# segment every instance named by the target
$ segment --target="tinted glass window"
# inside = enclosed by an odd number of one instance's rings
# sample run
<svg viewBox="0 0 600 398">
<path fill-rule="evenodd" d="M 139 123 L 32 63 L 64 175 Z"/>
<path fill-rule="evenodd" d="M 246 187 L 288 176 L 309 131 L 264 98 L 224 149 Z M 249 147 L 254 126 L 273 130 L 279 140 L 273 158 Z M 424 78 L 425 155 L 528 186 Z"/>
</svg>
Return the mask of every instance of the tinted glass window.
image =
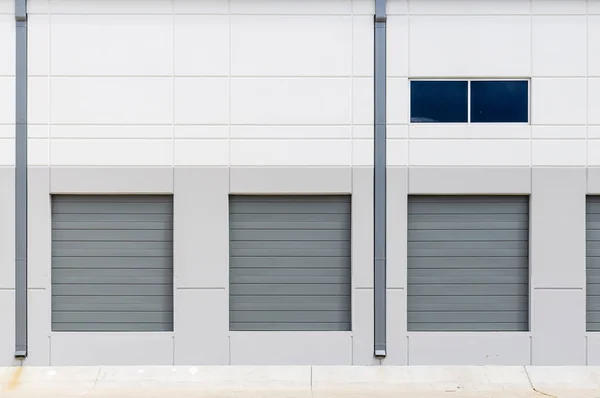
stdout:
<svg viewBox="0 0 600 398">
<path fill-rule="evenodd" d="M 436 123 L 468 122 L 468 81 L 411 81 L 411 123 Z"/>
<path fill-rule="evenodd" d="M 528 81 L 471 81 L 471 122 L 475 123 L 498 122 L 528 122 Z"/>
</svg>

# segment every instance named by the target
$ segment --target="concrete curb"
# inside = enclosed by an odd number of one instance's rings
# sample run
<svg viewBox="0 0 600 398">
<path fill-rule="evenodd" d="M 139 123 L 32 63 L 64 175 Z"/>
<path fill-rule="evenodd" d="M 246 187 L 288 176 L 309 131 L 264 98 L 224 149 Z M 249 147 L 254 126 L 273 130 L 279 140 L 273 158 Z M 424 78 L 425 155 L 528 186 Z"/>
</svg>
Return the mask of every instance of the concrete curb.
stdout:
<svg viewBox="0 0 600 398">
<path fill-rule="evenodd" d="M 313 389 L 343 390 L 350 389 L 379 389 L 402 391 L 485 391 L 496 390 L 529 391 L 531 387 L 526 373 L 523 367 L 446 367 L 424 366 L 390 367 L 313 367 Z"/>
<path fill-rule="evenodd" d="M 309 389 L 311 385 L 311 366 L 302 367 L 284 366 L 280 367 L 268 366 L 203 366 L 201 367 L 146 367 L 140 368 L 104 367 L 99 370 L 96 386 L 98 389 L 134 383 L 136 386 L 145 385 L 186 386 L 200 387 L 212 390 L 217 389 L 229 389 L 233 386 L 242 389 L 264 388 Z"/>
<path fill-rule="evenodd" d="M 527 366 L 525 368 L 531 381 L 532 388 L 540 392 L 553 396 L 564 396 L 567 392 L 572 395 L 576 391 L 586 391 L 596 396 L 600 396 L 600 367 L 571 367 L 567 366 L 561 367 L 543 367 Z"/>
<path fill-rule="evenodd" d="M 169 391 L 185 392 L 200 391 L 228 395 L 232 392 L 261 392 L 260 396 L 272 395 L 276 392 L 287 391 L 294 396 L 308 396 L 312 393 L 319 393 L 398 392 L 430 393 L 459 392 L 467 394 L 486 391 L 491 393 L 510 392 L 519 396 L 529 396 L 534 390 L 556 397 L 567 391 L 571 396 L 575 391 L 581 397 L 600 391 L 600 367 L 446 366 L 286 366 L 185 366 L 163 367 L 144 366 L 134 367 L 91 366 L 87 367 L 18 367 L 0 368 L 0 396 L 52 396 L 63 394 L 98 394 L 128 391 L 136 391 L 143 396 Z"/>
</svg>

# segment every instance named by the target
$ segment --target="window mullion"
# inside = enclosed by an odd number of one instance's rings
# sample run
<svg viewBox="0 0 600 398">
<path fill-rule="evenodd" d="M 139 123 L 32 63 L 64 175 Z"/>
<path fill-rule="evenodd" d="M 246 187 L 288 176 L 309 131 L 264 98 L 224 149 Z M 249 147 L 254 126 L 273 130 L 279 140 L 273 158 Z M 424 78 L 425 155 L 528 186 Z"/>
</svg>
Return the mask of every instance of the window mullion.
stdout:
<svg viewBox="0 0 600 398">
<path fill-rule="evenodd" d="M 471 122 L 471 80 L 468 80 L 468 84 L 467 89 L 468 87 L 467 98 L 467 123 L 470 124 Z"/>
</svg>

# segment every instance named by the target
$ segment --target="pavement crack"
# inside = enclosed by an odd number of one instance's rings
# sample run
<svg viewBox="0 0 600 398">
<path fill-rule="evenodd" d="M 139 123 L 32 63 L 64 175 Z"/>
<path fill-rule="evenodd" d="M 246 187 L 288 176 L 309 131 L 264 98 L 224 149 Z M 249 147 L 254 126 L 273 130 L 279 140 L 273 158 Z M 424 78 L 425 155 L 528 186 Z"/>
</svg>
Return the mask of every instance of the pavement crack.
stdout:
<svg viewBox="0 0 600 398">
<path fill-rule="evenodd" d="M 537 393 L 547 397 L 554 398 L 558 398 L 558 396 L 553 395 L 539 390 L 535 388 L 531 379 L 531 377 L 528 371 L 526 366 L 523 366 L 523 368 L 525 372 L 529 383 L 532 390 Z"/>
<path fill-rule="evenodd" d="M 102 369 L 102 367 L 100 367 L 97 374 L 96 378 L 92 387 L 91 390 L 95 390 L 96 386 L 100 376 Z"/>
</svg>

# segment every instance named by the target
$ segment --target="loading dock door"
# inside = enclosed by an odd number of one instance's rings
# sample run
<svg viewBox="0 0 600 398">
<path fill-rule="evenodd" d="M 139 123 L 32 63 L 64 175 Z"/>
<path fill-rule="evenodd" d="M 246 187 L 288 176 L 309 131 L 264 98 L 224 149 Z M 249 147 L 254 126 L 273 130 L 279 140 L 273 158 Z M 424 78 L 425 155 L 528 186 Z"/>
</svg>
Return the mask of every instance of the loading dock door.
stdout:
<svg viewBox="0 0 600 398">
<path fill-rule="evenodd" d="M 528 279 L 528 224 L 529 214 L 528 197 L 490 196 L 410 196 L 408 207 L 408 331 L 528 331 Z"/>
<path fill-rule="evenodd" d="M 586 276 L 587 280 L 586 297 L 586 321 L 587 331 L 593 332 L 600 331 L 600 196 L 587 196 L 586 224 Z"/>
<path fill-rule="evenodd" d="M 93 196 L 66 195 L 53 197 L 52 206 L 52 331 L 173 331 L 173 202 L 171 196 Z"/>
<path fill-rule="evenodd" d="M 230 330 L 328 331 L 335 330 L 350 330 L 351 310 L 350 301 L 350 254 L 351 250 L 350 231 L 350 198 L 346 196 L 231 196 L 230 201 Z"/>
</svg>

